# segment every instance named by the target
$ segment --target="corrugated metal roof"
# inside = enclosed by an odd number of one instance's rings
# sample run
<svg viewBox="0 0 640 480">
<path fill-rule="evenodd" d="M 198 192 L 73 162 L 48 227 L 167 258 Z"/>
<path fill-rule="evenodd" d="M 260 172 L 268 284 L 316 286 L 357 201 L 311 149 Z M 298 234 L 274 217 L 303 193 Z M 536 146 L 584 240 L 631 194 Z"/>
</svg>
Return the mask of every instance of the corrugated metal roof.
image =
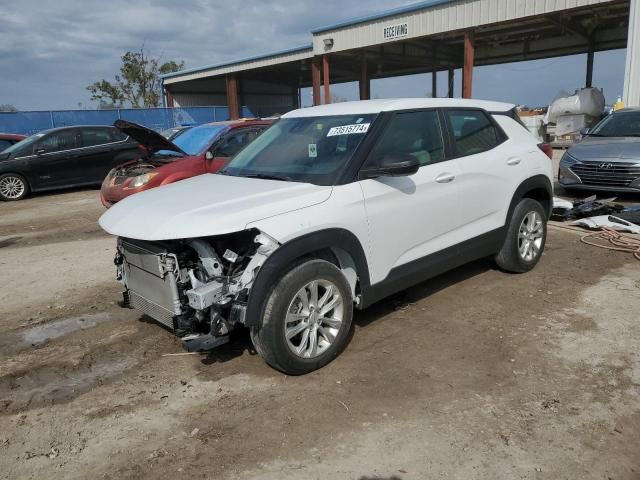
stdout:
<svg viewBox="0 0 640 480">
<path fill-rule="evenodd" d="M 303 52 L 307 50 L 312 51 L 313 47 L 312 43 L 307 45 L 301 46 L 275 52 L 267 53 L 232 61 L 184 70 L 162 75 L 159 77 L 163 79 L 177 77 L 210 70 L 229 67 L 244 63 L 257 61 L 290 54 L 294 53 Z"/>
<path fill-rule="evenodd" d="M 313 34 L 321 33 L 323 32 L 356 25 L 368 22 L 395 16 L 413 12 L 448 3 L 452 3 L 461 0 L 427 0 L 421 2 L 393 9 L 386 10 L 378 13 L 366 16 L 358 17 L 342 22 L 321 27 L 312 31 Z"/>
</svg>

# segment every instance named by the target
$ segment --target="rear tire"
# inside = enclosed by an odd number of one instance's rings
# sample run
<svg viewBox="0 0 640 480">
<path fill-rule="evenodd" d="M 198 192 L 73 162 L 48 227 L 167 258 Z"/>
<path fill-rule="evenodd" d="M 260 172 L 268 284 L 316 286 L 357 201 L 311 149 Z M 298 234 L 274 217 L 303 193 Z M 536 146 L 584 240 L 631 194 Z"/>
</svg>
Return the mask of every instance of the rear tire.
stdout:
<svg viewBox="0 0 640 480">
<path fill-rule="evenodd" d="M 337 267 L 325 260 L 313 259 L 297 265 L 290 269 L 275 286 L 265 300 L 262 324 L 251 329 L 251 337 L 257 352 L 272 367 L 290 375 L 302 375 L 321 368 L 331 362 L 345 347 L 349 336 L 353 314 L 353 299 L 351 289 L 345 277 Z"/>
<path fill-rule="evenodd" d="M 29 186 L 25 178 L 18 174 L 9 173 L 0 175 L 0 200 L 7 201 L 16 201 L 24 199 L 29 193 Z"/>
<path fill-rule="evenodd" d="M 495 258 L 496 263 L 503 270 L 513 273 L 526 273 L 535 267 L 541 258 L 546 243 L 547 231 L 547 220 L 545 210 L 538 201 L 528 198 L 524 198 L 517 205 L 513 212 L 507 231 L 506 237 L 501 250 Z"/>
</svg>

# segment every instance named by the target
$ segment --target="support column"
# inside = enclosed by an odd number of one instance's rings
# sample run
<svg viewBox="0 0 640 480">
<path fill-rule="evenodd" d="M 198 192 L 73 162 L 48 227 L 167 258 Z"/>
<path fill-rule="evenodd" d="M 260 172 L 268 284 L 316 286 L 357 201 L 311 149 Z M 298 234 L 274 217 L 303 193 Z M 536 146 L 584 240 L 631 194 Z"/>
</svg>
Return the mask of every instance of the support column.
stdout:
<svg viewBox="0 0 640 480">
<path fill-rule="evenodd" d="M 293 109 L 297 109 L 300 108 L 299 97 L 300 99 L 299 90 L 299 86 L 297 85 L 292 85 L 292 105 Z"/>
<path fill-rule="evenodd" d="M 640 0 L 631 0 L 630 10 L 628 40 L 626 54 L 626 60 L 624 90 L 624 96 L 623 100 L 626 107 L 636 107 L 640 106 Z"/>
<path fill-rule="evenodd" d="M 585 84 L 586 88 L 591 88 L 592 86 L 593 75 L 594 63 L 594 50 L 592 44 L 590 44 L 588 53 L 587 54 L 586 80 Z"/>
<path fill-rule="evenodd" d="M 174 100 L 173 95 L 169 88 L 167 87 L 165 87 L 166 101 L 167 107 L 172 108 L 174 107 Z"/>
<path fill-rule="evenodd" d="M 361 74 L 359 82 L 359 86 L 360 100 L 370 100 L 370 79 L 368 75 L 368 70 L 367 61 L 365 56 L 363 56 L 361 62 Z"/>
<path fill-rule="evenodd" d="M 463 78 L 462 98 L 472 98 L 473 72 L 475 49 L 474 38 L 472 32 L 466 32 L 464 36 L 464 55 Z"/>
<path fill-rule="evenodd" d="M 331 104 L 330 87 L 330 69 L 328 55 L 325 54 L 323 57 L 323 70 L 324 92 L 324 104 Z"/>
<path fill-rule="evenodd" d="M 449 68 L 448 71 L 448 97 L 450 98 L 454 98 L 454 87 L 455 75 L 455 71 L 453 68 Z"/>
<path fill-rule="evenodd" d="M 228 105 L 230 118 L 233 120 L 240 118 L 240 115 L 238 99 L 238 91 L 237 80 L 234 75 L 230 75 L 226 77 L 226 83 L 227 105 Z"/>
<path fill-rule="evenodd" d="M 432 98 L 436 98 L 438 97 L 437 90 L 437 73 L 438 72 L 434 71 L 432 73 Z"/>
<path fill-rule="evenodd" d="M 434 69 L 432 72 L 432 98 L 438 98 L 437 87 L 437 70 L 436 66 L 437 58 L 437 48 L 435 42 L 432 46 L 432 53 L 431 51 L 432 59 L 432 64 Z"/>
<path fill-rule="evenodd" d="M 313 59 L 311 66 L 312 70 L 312 81 L 313 101 L 313 105 L 316 106 L 321 105 L 321 74 L 319 62 L 317 59 Z"/>
</svg>

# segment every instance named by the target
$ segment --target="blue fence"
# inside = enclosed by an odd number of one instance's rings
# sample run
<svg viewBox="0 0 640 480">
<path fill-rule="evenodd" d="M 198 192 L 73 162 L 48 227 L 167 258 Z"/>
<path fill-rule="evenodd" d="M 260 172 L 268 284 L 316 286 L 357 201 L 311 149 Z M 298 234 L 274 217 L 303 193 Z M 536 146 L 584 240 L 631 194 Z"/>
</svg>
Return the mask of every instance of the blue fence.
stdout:
<svg viewBox="0 0 640 480">
<path fill-rule="evenodd" d="M 123 119 L 137 123 L 158 131 L 185 124 L 199 124 L 229 119 L 229 109 L 225 106 L 211 106 L 207 107 L 167 108 L 132 109 L 97 110 L 72 110 L 50 111 L 10 112 L 0 112 L 0 132 L 30 135 L 51 128 L 78 125 L 111 125 L 116 119 Z M 242 107 L 242 117 L 252 117 L 254 113 L 247 107 Z"/>
</svg>

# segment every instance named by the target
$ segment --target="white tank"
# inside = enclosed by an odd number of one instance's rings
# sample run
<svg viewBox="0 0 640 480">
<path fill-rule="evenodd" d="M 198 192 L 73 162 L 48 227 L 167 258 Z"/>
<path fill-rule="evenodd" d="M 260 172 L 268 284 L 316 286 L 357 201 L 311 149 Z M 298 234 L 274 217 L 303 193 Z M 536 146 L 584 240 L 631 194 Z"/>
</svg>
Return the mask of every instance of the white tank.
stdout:
<svg viewBox="0 0 640 480">
<path fill-rule="evenodd" d="M 562 92 L 561 97 L 554 100 L 549 109 L 546 119 L 547 123 L 556 123 L 559 116 L 568 115 L 587 115 L 593 117 L 598 117 L 603 113 L 605 105 L 605 99 L 603 94 L 598 88 L 586 88 L 573 95 L 569 95 L 565 92 Z"/>
</svg>

